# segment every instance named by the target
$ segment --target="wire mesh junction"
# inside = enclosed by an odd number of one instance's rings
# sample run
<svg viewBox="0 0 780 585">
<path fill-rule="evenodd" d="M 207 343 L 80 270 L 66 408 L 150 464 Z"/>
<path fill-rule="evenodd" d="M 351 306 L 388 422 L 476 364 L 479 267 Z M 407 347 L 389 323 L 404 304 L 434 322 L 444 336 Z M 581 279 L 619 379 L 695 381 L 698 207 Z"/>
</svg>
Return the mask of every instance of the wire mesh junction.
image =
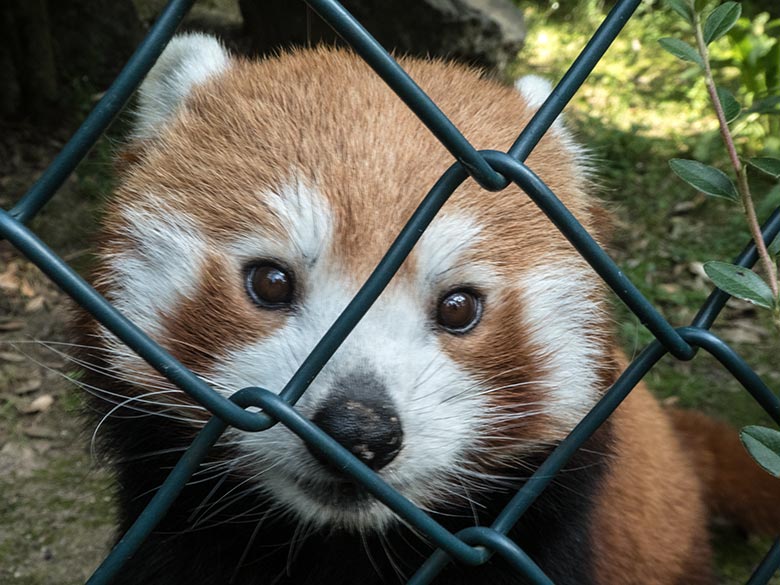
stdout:
<svg viewBox="0 0 780 585">
<path fill-rule="evenodd" d="M 714 356 L 780 425 L 780 401 L 732 348 L 708 330 L 729 298 L 718 289 L 709 296 L 689 327 L 674 329 L 626 277 L 538 176 L 523 163 L 629 19 L 641 0 L 619 0 L 555 89 L 507 152 L 477 151 L 431 100 L 370 35 L 336 0 L 308 0 L 308 4 L 375 70 L 453 155 L 455 161 L 428 193 L 366 282 L 278 395 L 264 388 L 244 388 L 226 400 L 125 318 L 25 226 L 52 197 L 111 122 L 159 56 L 194 0 L 170 0 L 147 36 L 97 106 L 37 182 L 10 211 L 0 210 L 0 233 L 79 304 L 159 372 L 213 414 L 144 511 L 89 580 L 88 585 L 108 584 L 163 516 L 211 448 L 228 426 L 258 433 L 280 422 L 317 449 L 438 547 L 408 583 L 415 585 L 430 584 L 450 561 L 479 566 L 498 553 L 529 583 L 536 585 L 549 585 L 553 583 L 506 534 L 581 446 L 593 434 L 651 368 L 666 354 L 689 361 L 701 348 Z M 489 190 L 500 190 L 512 182 L 521 187 L 655 337 L 591 411 L 541 465 L 489 527 L 470 527 L 454 535 L 385 483 L 353 455 L 294 409 L 295 403 L 381 293 L 449 196 L 469 176 Z M 765 585 L 780 566 L 780 541 L 779 537 L 749 580 L 748 585 Z M 771 242 L 780 232 L 780 208 L 773 213 L 763 227 L 764 241 Z M 734 262 L 748 268 L 758 260 L 755 246 L 750 244 Z M 262 412 L 248 412 L 249 406 L 262 408 Z"/>
</svg>

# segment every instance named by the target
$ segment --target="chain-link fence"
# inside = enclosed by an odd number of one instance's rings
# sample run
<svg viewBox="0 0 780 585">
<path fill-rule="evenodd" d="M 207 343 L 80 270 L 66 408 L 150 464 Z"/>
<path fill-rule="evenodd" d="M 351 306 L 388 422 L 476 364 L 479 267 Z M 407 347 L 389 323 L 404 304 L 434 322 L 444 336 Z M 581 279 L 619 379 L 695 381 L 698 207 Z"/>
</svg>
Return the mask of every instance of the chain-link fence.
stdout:
<svg viewBox="0 0 780 585">
<path fill-rule="evenodd" d="M 142 514 L 87 583 L 93 585 L 108 583 L 158 523 L 228 425 L 249 432 L 260 432 L 280 423 L 318 450 L 438 548 L 408 582 L 414 585 L 430 584 L 450 561 L 480 566 L 497 553 L 529 583 L 550 585 L 552 581 L 507 534 L 587 439 L 598 429 L 648 371 L 667 353 L 681 360 L 692 360 L 701 348 L 714 356 L 779 424 L 780 401 L 740 356 L 709 330 L 729 296 L 721 291 L 713 292 L 688 327 L 674 328 L 635 287 L 539 177 L 523 163 L 592 70 L 638 5 L 640 0 L 619 1 L 508 152 L 477 151 L 461 133 L 381 46 L 334 0 L 311 0 L 307 2 L 388 84 L 456 159 L 431 189 L 371 275 L 279 394 L 260 388 L 244 388 L 226 400 L 128 321 L 24 225 L 42 209 L 102 134 L 157 59 L 194 0 L 171 0 L 110 89 L 49 167 L 11 211 L 0 210 L 0 236 L 7 239 L 85 309 L 154 368 L 214 415 L 190 446 Z M 487 190 L 500 190 L 514 181 L 535 203 L 656 338 L 635 359 L 593 409 L 559 445 L 527 481 L 489 527 L 471 527 L 453 534 L 393 489 L 343 447 L 293 408 L 308 386 L 376 300 L 449 196 L 469 176 Z M 747 584 L 766 584 L 780 566 L 780 542 L 778 538 Z M 763 225 L 763 236 L 768 243 L 780 233 L 780 208 Z M 749 244 L 734 263 L 751 267 L 758 257 L 754 246 Z M 261 412 L 250 411 L 247 407 L 260 407 Z"/>
</svg>

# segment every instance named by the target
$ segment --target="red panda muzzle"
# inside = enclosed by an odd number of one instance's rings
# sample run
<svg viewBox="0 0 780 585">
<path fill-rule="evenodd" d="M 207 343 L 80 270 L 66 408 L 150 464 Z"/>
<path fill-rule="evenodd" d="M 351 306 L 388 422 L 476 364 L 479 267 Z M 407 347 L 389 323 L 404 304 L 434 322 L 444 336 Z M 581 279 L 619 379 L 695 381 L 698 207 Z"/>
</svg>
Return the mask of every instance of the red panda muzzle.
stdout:
<svg viewBox="0 0 780 585">
<path fill-rule="evenodd" d="M 403 433 L 399 415 L 382 384 L 372 376 L 362 376 L 350 376 L 340 381 L 321 405 L 311 420 L 324 431 L 374 471 L 378 471 L 394 460 L 403 447 Z M 333 466 L 328 458 L 320 455 L 316 448 L 309 448 L 313 455 L 328 468 L 332 470 Z"/>
</svg>

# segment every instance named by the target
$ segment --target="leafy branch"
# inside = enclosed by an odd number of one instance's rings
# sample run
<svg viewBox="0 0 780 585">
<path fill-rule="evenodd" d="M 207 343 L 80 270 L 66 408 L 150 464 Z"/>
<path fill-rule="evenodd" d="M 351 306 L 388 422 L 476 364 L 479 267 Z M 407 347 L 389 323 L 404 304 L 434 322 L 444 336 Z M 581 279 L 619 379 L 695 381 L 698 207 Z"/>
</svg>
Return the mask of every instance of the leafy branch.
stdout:
<svg viewBox="0 0 780 585">
<path fill-rule="evenodd" d="M 705 194 L 741 203 L 766 279 L 749 269 L 724 262 L 711 261 L 705 263 L 704 268 L 707 275 L 719 288 L 729 294 L 771 311 L 775 327 L 780 331 L 780 286 L 778 282 L 778 262 L 780 258 L 780 235 L 767 246 L 763 240 L 748 179 L 748 166 L 776 178 L 780 177 L 780 158 L 761 157 L 743 161 L 738 154 L 730 124 L 740 116 L 743 107 L 727 89 L 716 86 L 710 60 L 709 45 L 726 35 L 740 19 L 742 5 L 733 1 L 724 2 L 703 18 L 706 0 L 667 0 L 670 7 L 691 25 L 695 39 L 695 47 L 680 39 L 664 38 L 658 41 L 665 49 L 680 59 L 694 63 L 703 71 L 705 84 L 718 121 L 720 134 L 737 180 L 736 185 L 727 174 L 716 168 L 694 160 L 672 159 L 669 163 L 672 170 L 684 181 Z M 780 431 L 760 426 L 747 426 L 740 433 L 740 438 L 748 452 L 762 468 L 776 477 L 780 477 Z M 776 105 L 780 102 L 780 96 L 772 96 L 763 103 L 754 103 L 750 110 L 755 112 L 773 113 Z M 780 47 L 776 46 L 771 55 L 777 54 L 780 62 Z M 768 89 L 775 84 L 767 83 Z"/>
<path fill-rule="evenodd" d="M 780 236 L 768 246 L 763 241 L 747 174 L 748 165 L 775 178 L 780 177 L 780 159 L 769 157 L 754 158 L 744 162 L 738 155 L 730 125 L 741 115 L 742 107 L 730 91 L 716 85 L 713 75 L 708 46 L 727 34 L 740 18 L 741 4 L 731 1 L 723 3 L 703 18 L 704 3 L 697 0 L 668 0 L 669 6 L 690 24 L 695 38 L 695 47 L 680 39 L 664 38 L 658 40 L 662 47 L 680 59 L 694 63 L 703 71 L 705 84 L 719 124 L 720 133 L 736 178 L 736 183 L 721 170 L 697 161 L 678 159 L 670 160 L 670 168 L 683 180 L 705 194 L 740 202 L 752 237 L 757 249 L 760 264 L 766 276 L 766 280 L 746 268 L 722 262 L 705 262 L 705 272 L 716 285 L 729 294 L 771 311 L 774 325 L 780 332 L 780 284 L 778 280 L 778 262 L 780 258 Z"/>
</svg>

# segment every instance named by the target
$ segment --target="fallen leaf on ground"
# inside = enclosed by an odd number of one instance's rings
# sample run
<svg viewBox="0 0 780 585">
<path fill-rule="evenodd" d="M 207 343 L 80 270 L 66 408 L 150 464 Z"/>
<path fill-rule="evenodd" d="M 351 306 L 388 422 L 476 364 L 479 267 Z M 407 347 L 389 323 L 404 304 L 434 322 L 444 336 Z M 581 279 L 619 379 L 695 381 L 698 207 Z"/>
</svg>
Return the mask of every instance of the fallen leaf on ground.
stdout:
<svg viewBox="0 0 780 585">
<path fill-rule="evenodd" d="M 40 295 L 31 299 L 25 306 L 24 311 L 30 313 L 35 312 L 39 310 L 43 307 L 45 301 L 44 296 Z"/>
<path fill-rule="evenodd" d="M 35 290 L 32 286 L 28 281 L 25 280 L 21 282 L 19 289 L 22 295 L 28 298 L 34 297 L 36 294 Z"/>
<path fill-rule="evenodd" d="M 20 280 L 16 277 L 17 267 L 16 263 L 11 263 L 5 271 L 0 274 L 0 288 L 5 290 L 16 291 L 20 285 Z"/>
<path fill-rule="evenodd" d="M 42 383 L 42 379 L 31 379 L 19 385 L 13 387 L 14 394 L 21 395 L 29 394 L 41 388 Z"/>
<path fill-rule="evenodd" d="M 25 414 L 33 414 L 47 411 L 51 407 L 54 402 L 54 397 L 48 394 L 46 394 L 35 398 L 26 408 L 22 409 Z"/>
</svg>

